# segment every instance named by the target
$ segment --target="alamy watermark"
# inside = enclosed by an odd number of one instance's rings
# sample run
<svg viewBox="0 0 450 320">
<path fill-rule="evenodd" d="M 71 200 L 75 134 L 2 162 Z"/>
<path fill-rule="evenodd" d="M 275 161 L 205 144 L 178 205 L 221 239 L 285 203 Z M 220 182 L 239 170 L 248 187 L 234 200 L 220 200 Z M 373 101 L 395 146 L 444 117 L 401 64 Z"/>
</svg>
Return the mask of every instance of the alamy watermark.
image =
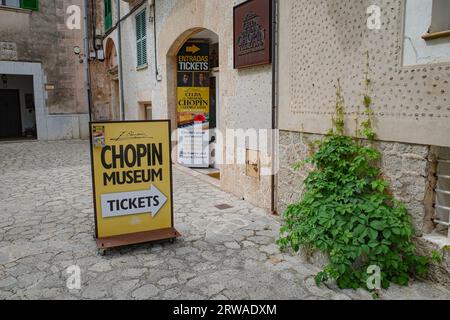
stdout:
<svg viewBox="0 0 450 320">
<path fill-rule="evenodd" d="M 366 12 L 369 16 L 367 20 L 367 28 L 370 30 L 380 30 L 382 25 L 381 20 L 381 10 L 380 6 L 376 5 L 372 5 L 367 8 Z"/>
<path fill-rule="evenodd" d="M 276 174 L 279 169 L 278 160 L 278 139 L 279 131 L 270 129 L 227 129 L 224 131 L 217 129 L 205 130 L 194 128 L 186 129 L 181 128 L 172 133 L 172 141 L 177 143 L 177 147 L 173 149 L 172 159 L 178 159 L 179 163 L 186 165 L 201 165 L 208 166 L 212 155 L 213 155 L 215 165 L 248 165 L 247 150 L 257 151 L 259 154 L 260 176 L 268 176 Z"/>
<path fill-rule="evenodd" d="M 73 266 L 69 266 L 66 270 L 66 272 L 69 276 L 67 279 L 66 283 L 66 287 L 70 290 L 81 290 L 81 269 L 80 267 L 76 265 L 71 265 Z"/>
<path fill-rule="evenodd" d="M 367 272 L 370 276 L 368 278 L 366 282 L 367 288 L 370 290 L 380 290 L 381 288 L 381 268 L 376 265 L 372 265 L 368 267 Z"/>
<path fill-rule="evenodd" d="M 81 28 L 81 8 L 76 5 L 72 5 L 67 8 L 66 12 L 67 16 L 66 23 L 66 27 L 70 30 L 80 30 Z"/>
</svg>

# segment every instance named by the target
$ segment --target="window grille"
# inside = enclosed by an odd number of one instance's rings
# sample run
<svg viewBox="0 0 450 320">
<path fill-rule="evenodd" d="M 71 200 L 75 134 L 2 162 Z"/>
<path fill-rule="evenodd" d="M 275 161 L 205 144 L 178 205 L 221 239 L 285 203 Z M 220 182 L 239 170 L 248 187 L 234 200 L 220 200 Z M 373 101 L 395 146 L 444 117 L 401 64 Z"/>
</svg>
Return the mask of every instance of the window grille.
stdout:
<svg viewBox="0 0 450 320">
<path fill-rule="evenodd" d="M 437 178 L 437 182 L 435 206 L 435 217 L 434 221 L 438 226 L 438 231 L 446 231 L 448 237 L 450 238 L 450 159 L 439 159 L 438 162 Z"/>
</svg>

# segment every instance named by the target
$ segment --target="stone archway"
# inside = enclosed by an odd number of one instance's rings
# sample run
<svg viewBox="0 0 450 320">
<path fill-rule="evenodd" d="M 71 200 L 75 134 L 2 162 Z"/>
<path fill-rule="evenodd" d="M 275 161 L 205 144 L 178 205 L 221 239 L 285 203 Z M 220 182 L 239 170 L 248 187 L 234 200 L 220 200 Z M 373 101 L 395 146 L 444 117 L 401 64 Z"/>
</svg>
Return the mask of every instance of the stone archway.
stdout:
<svg viewBox="0 0 450 320">
<path fill-rule="evenodd" d="M 201 46 L 209 48 L 210 52 L 215 51 L 217 56 L 219 43 L 219 36 L 214 32 L 206 28 L 193 28 L 184 32 L 177 38 L 169 49 L 166 58 L 167 103 L 168 115 L 173 124 L 173 129 L 180 125 L 185 128 L 186 124 L 192 115 L 192 110 L 182 115 L 177 113 L 178 93 L 177 85 L 179 84 L 177 55 L 186 42 L 197 43 Z M 208 113 L 200 113 L 208 118 L 207 123 L 209 133 L 204 142 L 203 148 L 209 148 L 209 155 L 206 162 L 199 165 L 193 165 L 182 164 L 189 167 L 195 167 L 203 173 L 220 180 L 220 175 L 219 171 L 220 165 L 217 161 L 216 155 L 218 154 L 217 149 L 220 144 L 217 144 L 216 129 L 220 128 L 220 124 L 219 109 L 220 103 L 217 98 L 220 95 L 218 91 L 219 74 L 218 57 L 214 60 L 218 63 L 212 63 L 210 54 L 209 70 L 206 74 L 202 72 L 200 73 L 207 82 L 209 102 L 209 109 Z M 192 81 L 197 83 L 198 79 Z M 196 73 L 194 71 L 193 80 Z M 180 165 L 184 162 L 180 160 Z"/>
<path fill-rule="evenodd" d="M 117 53 L 114 41 L 110 38 L 108 38 L 106 42 L 105 57 L 105 62 L 108 69 L 109 70 L 113 68 L 117 67 Z"/>
<path fill-rule="evenodd" d="M 166 71 L 165 69 L 167 88 L 167 108 L 169 117 L 172 122 L 172 129 L 176 129 L 177 123 L 177 65 L 176 58 L 177 54 L 180 49 L 192 36 L 201 31 L 205 30 L 205 28 L 193 28 L 184 32 L 174 41 L 172 45 L 167 52 L 166 59 Z"/>
<path fill-rule="evenodd" d="M 217 83 L 218 89 L 216 98 L 219 105 L 220 115 L 217 127 L 222 133 L 222 140 L 226 139 L 227 129 L 267 128 L 271 127 L 271 112 L 272 108 L 270 95 L 272 77 L 270 65 L 242 70 L 235 70 L 233 64 L 233 3 L 229 1 L 217 0 L 184 0 L 175 2 L 170 8 L 157 6 L 155 11 L 168 13 L 156 16 L 155 22 L 157 26 L 156 35 L 156 53 L 157 77 L 152 93 L 152 111 L 155 119 L 170 119 L 173 131 L 177 128 L 176 105 L 176 82 L 174 72 L 176 65 L 176 55 L 183 43 L 195 34 L 204 30 L 209 30 L 215 33 L 219 38 L 218 53 L 220 74 Z M 265 176 L 260 179 L 252 179 L 247 176 L 245 164 L 238 164 L 232 159 L 228 160 L 224 142 L 221 150 L 223 163 L 220 167 L 220 178 L 219 187 L 251 202 L 270 209 L 271 176 Z M 173 159 L 177 158 L 176 139 L 176 134 L 172 134 L 173 144 Z M 253 105 L 255 110 L 261 110 L 253 120 Z M 259 90 L 251 90 L 252 85 L 258 86 Z"/>
<path fill-rule="evenodd" d="M 217 80 L 218 89 L 216 99 L 221 112 L 220 117 L 216 125 L 221 132 L 226 132 L 225 128 L 233 125 L 229 120 L 230 116 L 229 101 L 235 96 L 236 88 L 236 71 L 232 68 L 230 63 L 232 54 L 231 48 L 233 44 L 232 29 L 233 17 L 229 8 L 229 3 L 221 0 L 185 0 L 178 2 L 172 9 L 162 25 L 157 37 L 157 54 L 158 70 L 161 80 L 157 83 L 154 100 L 157 101 L 154 109 L 157 117 L 170 119 L 174 131 L 177 127 L 177 118 L 176 107 L 177 103 L 176 86 L 176 56 L 179 50 L 185 42 L 197 33 L 207 30 L 217 35 L 219 43 L 217 49 L 219 62 L 220 76 Z M 236 165 L 221 164 L 220 169 L 220 178 L 219 187 L 235 192 L 234 184 L 240 171 Z M 172 139 L 174 140 L 173 159 L 177 156 L 176 135 L 172 134 Z M 224 156 L 224 145 L 221 150 Z"/>
<path fill-rule="evenodd" d="M 220 46 L 228 46 L 232 43 L 226 43 L 224 33 L 228 30 L 222 24 L 225 22 L 218 7 L 223 5 L 222 1 L 200 0 L 184 0 L 177 3 L 166 19 L 158 36 L 158 66 L 159 70 L 162 74 L 162 80 L 159 84 L 160 100 L 162 111 L 161 116 L 171 119 L 172 123 L 172 129 L 176 129 L 176 79 L 174 79 L 176 67 L 176 55 L 183 44 L 194 35 L 204 30 L 209 30 L 217 35 L 220 40 Z M 219 49 L 220 52 L 226 52 Z"/>
</svg>

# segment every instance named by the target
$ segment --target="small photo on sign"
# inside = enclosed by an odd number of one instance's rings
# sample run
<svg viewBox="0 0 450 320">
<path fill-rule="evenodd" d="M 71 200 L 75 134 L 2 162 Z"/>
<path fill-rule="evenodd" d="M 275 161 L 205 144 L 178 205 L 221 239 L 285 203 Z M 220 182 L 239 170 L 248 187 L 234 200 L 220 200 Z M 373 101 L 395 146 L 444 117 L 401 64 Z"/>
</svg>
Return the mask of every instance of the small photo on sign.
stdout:
<svg viewBox="0 0 450 320">
<path fill-rule="evenodd" d="M 93 142 L 93 146 L 96 148 L 103 148 L 105 145 L 105 127 L 103 126 L 94 126 L 93 129 L 93 137 L 92 135 Z"/>
<path fill-rule="evenodd" d="M 194 74 L 195 78 L 195 87 L 209 87 L 209 76 L 207 73 L 203 72 L 198 72 Z"/>
<path fill-rule="evenodd" d="M 193 74 L 190 72 L 178 72 L 178 87 L 192 87 L 193 85 Z"/>
</svg>

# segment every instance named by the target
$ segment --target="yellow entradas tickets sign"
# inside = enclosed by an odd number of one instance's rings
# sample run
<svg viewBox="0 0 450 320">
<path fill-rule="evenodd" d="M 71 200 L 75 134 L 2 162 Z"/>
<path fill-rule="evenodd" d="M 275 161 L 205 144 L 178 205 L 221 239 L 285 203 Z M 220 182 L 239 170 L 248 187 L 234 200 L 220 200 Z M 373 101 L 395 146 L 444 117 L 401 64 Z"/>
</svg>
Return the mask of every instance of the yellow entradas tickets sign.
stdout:
<svg viewBox="0 0 450 320">
<path fill-rule="evenodd" d="M 209 42 L 206 40 L 197 39 L 186 42 L 180 49 L 177 55 L 177 108 L 178 162 L 183 165 L 190 167 L 209 167 L 210 158 L 209 139 L 210 105 L 210 76 L 209 53 Z"/>
<path fill-rule="evenodd" d="M 97 243 L 99 247 L 112 247 L 127 244 L 175 238 L 179 235 L 173 227 L 172 196 L 172 174 L 170 132 L 170 121 L 138 121 L 134 122 L 91 122 L 91 151 Z"/>
</svg>

